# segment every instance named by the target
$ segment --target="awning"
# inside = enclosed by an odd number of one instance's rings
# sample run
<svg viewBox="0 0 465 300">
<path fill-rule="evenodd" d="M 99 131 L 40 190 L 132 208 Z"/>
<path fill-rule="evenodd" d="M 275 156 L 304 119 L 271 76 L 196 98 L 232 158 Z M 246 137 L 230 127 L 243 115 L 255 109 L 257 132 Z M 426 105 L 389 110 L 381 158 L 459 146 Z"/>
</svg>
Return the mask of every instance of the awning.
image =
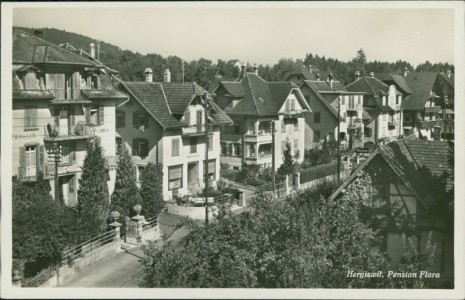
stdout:
<svg viewBox="0 0 465 300">
<path fill-rule="evenodd" d="M 169 180 L 180 178 L 182 177 L 182 165 L 178 165 L 180 166 L 176 166 L 170 167 L 168 169 L 168 176 Z"/>
</svg>

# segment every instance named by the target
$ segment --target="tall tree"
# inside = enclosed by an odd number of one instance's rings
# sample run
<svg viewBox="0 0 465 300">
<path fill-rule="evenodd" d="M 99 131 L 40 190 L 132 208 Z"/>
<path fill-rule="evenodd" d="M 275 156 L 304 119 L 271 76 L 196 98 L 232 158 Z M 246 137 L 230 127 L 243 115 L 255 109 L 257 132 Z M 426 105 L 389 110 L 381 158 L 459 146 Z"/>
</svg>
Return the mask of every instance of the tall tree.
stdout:
<svg viewBox="0 0 465 300">
<path fill-rule="evenodd" d="M 78 221 L 77 224 L 80 240 L 86 240 L 99 234 L 105 231 L 107 227 L 107 220 L 109 213 L 109 195 L 107 182 L 109 179 L 108 169 L 107 169 L 102 147 L 98 138 L 94 138 L 89 140 L 87 144 L 87 150 L 83 165 L 81 178 L 79 179 L 78 202 L 76 209 Z"/>
<path fill-rule="evenodd" d="M 145 217 L 157 217 L 163 208 L 164 207 L 163 194 L 163 164 L 158 164 L 148 163 L 146 167 L 142 173 L 141 184 L 141 190 L 140 192 L 142 200 L 142 205 Z"/>
<path fill-rule="evenodd" d="M 116 210 L 123 216 L 129 216 L 133 206 L 141 201 L 138 188 L 136 184 L 136 176 L 134 170 L 135 167 L 130 154 L 124 142 L 118 145 L 118 160 L 116 170 L 115 188 L 111 196 L 110 211 Z"/>
<path fill-rule="evenodd" d="M 297 166 L 295 158 L 297 157 L 298 153 L 293 151 L 289 138 L 286 138 L 285 148 L 283 152 L 283 163 L 279 168 L 277 173 L 280 176 L 292 175 L 294 172 Z"/>
</svg>

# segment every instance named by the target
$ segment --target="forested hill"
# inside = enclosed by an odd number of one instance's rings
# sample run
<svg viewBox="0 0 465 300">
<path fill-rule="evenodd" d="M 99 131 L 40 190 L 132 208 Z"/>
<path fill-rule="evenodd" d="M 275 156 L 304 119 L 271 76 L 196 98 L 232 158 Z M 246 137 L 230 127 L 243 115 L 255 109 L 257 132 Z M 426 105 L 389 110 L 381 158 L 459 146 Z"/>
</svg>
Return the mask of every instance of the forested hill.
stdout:
<svg viewBox="0 0 465 300">
<path fill-rule="evenodd" d="M 362 75 L 367 75 L 371 72 L 396 73 L 406 67 L 411 71 L 438 71 L 450 69 L 454 72 L 454 66 L 447 63 L 437 63 L 433 64 L 427 61 L 415 67 L 400 58 L 395 62 L 369 61 L 369 54 L 360 49 L 349 62 L 312 54 L 308 48 L 308 53 L 305 57 L 297 59 L 282 58 L 273 65 L 259 65 L 259 74 L 264 78 L 271 81 L 283 80 L 284 75 L 305 65 L 315 67 L 322 71 L 331 70 L 335 78 L 347 84 L 353 81 L 355 70 L 361 71 Z M 144 55 L 127 50 L 123 50 L 117 46 L 101 41 L 99 59 L 106 65 L 120 72 L 121 79 L 129 81 L 144 81 L 144 71 L 146 67 L 151 67 L 154 72 L 154 80 L 161 82 L 165 68 L 170 68 L 172 81 L 182 81 L 182 58 L 175 56 L 164 57 L 155 53 Z M 233 59 L 213 61 L 206 58 L 184 62 L 184 81 L 195 81 L 207 89 L 214 79 L 215 69 L 221 70 L 225 78 L 235 78 L 234 63 L 238 61 Z M 78 49 L 90 52 L 90 43 L 98 44 L 96 39 L 78 34 L 52 28 L 39 28 L 43 33 L 43 38 L 57 44 L 68 43 Z M 33 34 L 34 29 L 30 28 L 16 27 Z"/>
</svg>

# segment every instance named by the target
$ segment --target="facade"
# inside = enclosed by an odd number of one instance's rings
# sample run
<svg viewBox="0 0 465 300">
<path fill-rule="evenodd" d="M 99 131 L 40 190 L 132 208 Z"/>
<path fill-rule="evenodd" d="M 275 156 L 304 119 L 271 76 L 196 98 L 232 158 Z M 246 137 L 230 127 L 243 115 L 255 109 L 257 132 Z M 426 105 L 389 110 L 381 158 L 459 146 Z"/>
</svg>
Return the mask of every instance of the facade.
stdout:
<svg viewBox="0 0 465 300">
<path fill-rule="evenodd" d="M 412 239 L 418 250 L 424 250 L 429 233 L 432 232 L 432 241 L 439 249 L 430 272 L 440 273 L 439 287 L 450 288 L 453 284 L 454 273 L 453 218 L 454 188 L 453 143 L 449 142 L 408 139 L 402 139 L 385 145 L 380 145 L 360 167 L 356 169 L 335 193 L 329 197 L 328 201 L 336 201 L 360 174 L 363 170 L 371 179 L 371 193 L 368 200 L 375 211 L 377 220 L 384 238 L 384 249 L 389 256 L 392 267 L 396 268 L 404 251 L 401 235 L 404 233 Z"/>
<path fill-rule="evenodd" d="M 444 139 L 444 131 L 448 138 L 453 137 L 454 129 L 454 77 L 449 71 L 448 74 L 435 72 L 408 72 L 406 69 L 402 74 L 388 76 L 383 82 L 395 85 L 399 90 L 403 90 L 404 95 L 406 96 L 402 106 L 404 113 L 404 135 L 414 134 L 420 138 L 431 140 L 435 140 Z"/>
<path fill-rule="evenodd" d="M 318 146 L 323 140 L 330 141 L 338 140 L 338 120 L 340 125 L 339 132 L 342 146 L 352 148 L 364 146 L 364 129 L 362 120 L 363 116 L 363 92 L 350 92 L 338 81 L 334 81 L 330 75 L 328 81 L 315 81 L 305 80 L 300 88 L 311 110 L 305 117 L 305 148 L 312 148 Z M 340 114 L 338 119 L 338 109 Z"/>
<path fill-rule="evenodd" d="M 146 82 L 121 82 L 119 89 L 130 96 L 130 100 L 116 111 L 116 130 L 119 136 L 118 142 L 122 142 L 129 148 L 136 166 L 136 176 L 139 181 L 142 169 L 150 162 L 163 164 L 163 198 L 167 201 L 179 196 L 191 194 L 204 187 L 205 183 L 204 179 L 206 136 L 205 110 L 203 100 L 206 91 L 195 83 L 170 83 L 169 72 L 165 72 L 164 82 L 153 82 L 151 69 L 146 69 Z M 220 126 L 233 123 L 224 112 L 212 102 L 208 112 L 208 172 L 210 185 L 215 186 L 220 174 Z"/>
<path fill-rule="evenodd" d="M 267 82 L 259 76 L 257 71 L 251 73 L 243 72 L 243 78 L 237 81 L 221 81 L 214 90 L 215 96 L 214 101 L 234 122 L 233 126 L 225 127 L 221 133 L 221 162 L 229 164 L 233 169 L 240 169 L 243 164 L 256 164 L 266 167 L 271 167 L 273 148 L 271 127 L 273 122 L 275 127 L 275 140 L 274 149 L 276 170 L 283 162 L 282 153 L 288 140 L 291 144 L 293 151 L 299 154 L 299 161 L 303 160 L 304 146 L 304 134 L 305 126 L 304 113 L 310 110 L 298 86 L 290 82 Z"/>
<path fill-rule="evenodd" d="M 61 201 L 70 206 L 76 205 L 81 169 L 86 152 L 86 144 L 89 139 L 98 137 L 107 157 L 109 177 L 108 184 L 110 195 L 113 191 L 115 176 L 115 127 L 115 107 L 127 100 L 127 95 L 114 90 L 110 77 L 110 70 L 91 57 L 84 57 L 42 39 L 15 29 L 13 42 L 13 175 L 23 181 L 34 181 L 44 179 L 50 182 L 51 194 L 55 196 L 54 185 L 55 164 L 50 162 L 47 154 L 55 144 L 61 151 L 61 161 L 58 165 L 58 176 Z"/>
<path fill-rule="evenodd" d="M 362 115 L 364 130 L 364 141 L 375 144 L 382 142 L 396 139 L 404 134 L 403 125 L 403 106 L 402 93 L 397 89 L 395 85 L 388 85 L 375 78 L 372 72 L 369 77 L 363 77 L 346 86 L 347 90 L 353 92 L 364 92 L 363 105 L 363 115 Z"/>
</svg>

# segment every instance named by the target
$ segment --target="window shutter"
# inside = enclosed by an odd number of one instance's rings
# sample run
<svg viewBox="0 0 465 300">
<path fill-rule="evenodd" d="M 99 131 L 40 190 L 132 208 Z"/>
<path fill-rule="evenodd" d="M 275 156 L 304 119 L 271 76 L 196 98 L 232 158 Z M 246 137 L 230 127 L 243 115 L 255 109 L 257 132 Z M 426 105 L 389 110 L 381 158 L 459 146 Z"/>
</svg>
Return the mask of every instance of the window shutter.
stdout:
<svg viewBox="0 0 465 300">
<path fill-rule="evenodd" d="M 70 149 L 71 161 L 74 162 L 76 161 L 76 145 L 77 144 L 73 143 L 70 145 Z"/>
<path fill-rule="evenodd" d="M 25 116 L 24 117 L 24 127 L 28 128 L 30 127 L 31 113 L 31 109 L 27 108 L 25 108 L 24 111 Z"/>
<path fill-rule="evenodd" d="M 55 126 L 59 126 L 60 113 L 60 109 L 57 107 L 55 107 L 54 112 L 54 124 Z"/>
<path fill-rule="evenodd" d="M 21 168 L 24 168 L 26 163 L 26 156 L 25 147 L 19 147 L 19 164 Z"/>
<path fill-rule="evenodd" d="M 215 160 L 211 161 L 209 161 L 208 164 L 208 173 L 215 173 Z"/>
<path fill-rule="evenodd" d="M 84 107 L 85 116 L 85 120 L 86 124 L 90 124 L 91 122 L 91 116 L 90 107 L 86 106 L 88 107 Z"/>
<path fill-rule="evenodd" d="M 138 139 L 136 138 L 137 139 L 133 139 L 133 142 L 132 155 L 138 155 Z"/>
<path fill-rule="evenodd" d="M 133 126 L 134 128 L 138 128 L 138 116 L 137 112 L 133 112 Z"/>
<path fill-rule="evenodd" d="M 80 95 L 80 91 L 81 77 L 79 72 L 75 72 L 72 76 L 72 91 L 73 99 L 79 99 Z"/>
<path fill-rule="evenodd" d="M 290 101 L 288 100 L 286 100 L 285 109 L 285 111 L 290 111 Z"/>
<path fill-rule="evenodd" d="M 44 145 L 39 145 L 37 148 L 37 157 L 36 161 L 37 161 L 36 171 L 37 175 L 42 171 L 43 173 L 44 169 L 45 162 L 44 153 Z"/>
<path fill-rule="evenodd" d="M 187 110 L 185 113 L 184 118 L 185 116 L 185 121 L 187 125 L 190 125 L 190 110 Z"/>
<path fill-rule="evenodd" d="M 238 151 L 238 156 L 242 156 L 242 146 L 243 145 L 239 144 Z"/>
<path fill-rule="evenodd" d="M 149 143 L 148 139 L 140 139 L 144 142 L 143 146 L 144 144 L 143 150 L 142 148 L 141 153 L 142 151 L 141 156 L 147 156 L 148 154 L 148 141 Z"/>
<path fill-rule="evenodd" d="M 99 122 L 100 125 L 103 125 L 104 123 L 104 107 L 105 106 L 102 105 L 98 106 Z"/>
<path fill-rule="evenodd" d="M 70 106 L 69 109 L 68 113 L 69 115 L 69 124 L 72 126 L 76 125 L 75 124 L 75 110 L 74 106 Z"/>
<path fill-rule="evenodd" d="M 291 111 L 294 111 L 295 109 L 295 100 L 293 99 L 291 99 Z"/>
<path fill-rule="evenodd" d="M 228 149 L 229 147 L 228 152 L 229 150 L 229 155 L 235 155 L 233 152 L 233 144 L 231 143 L 229 144 L 228 145 Z"/>
<path fill-rule="evenodd" d="M 65 74 L 55 74 L 56 76 L 56 81 L 57 99 L 59 100 L 63 100 L 65 97 Z"/>
</svg>

